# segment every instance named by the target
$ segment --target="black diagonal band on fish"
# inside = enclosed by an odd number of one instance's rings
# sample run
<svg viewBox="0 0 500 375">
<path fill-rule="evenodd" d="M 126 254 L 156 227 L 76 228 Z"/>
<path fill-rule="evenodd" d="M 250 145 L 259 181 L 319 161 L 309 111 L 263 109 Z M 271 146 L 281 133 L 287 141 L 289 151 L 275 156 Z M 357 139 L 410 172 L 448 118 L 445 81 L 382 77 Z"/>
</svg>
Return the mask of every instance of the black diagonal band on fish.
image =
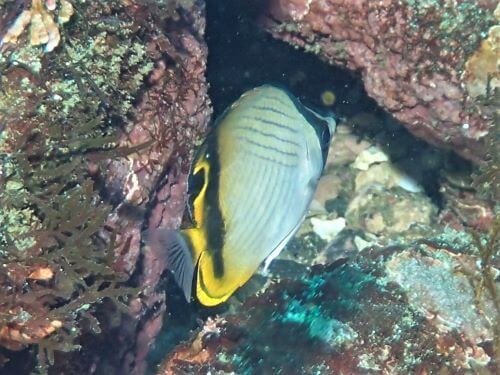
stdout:
<svg viewBox="0 0 500 375">
<path fill-rule="evenodd" d="M 193 286 L 195 297 L 204 305 L 213 306 L 225 301 L 250 278 L 264 261 L 268 264 L 283 248 L 300 226 L 313 196 L 325 162 L 330 141 L 336 125 L 333 116 L 322 116 L 303 105 L 287 91 L 271 85 L 265 85 L 244 93 L 219 119 L 213 131 L 199 150 L 191 169 L 189 183 L 189 211 L 195 227 L 179 231 L 161 230 L 152 231 L 150 237 L 167 249 L 169 267 L 187 299 L 191 299 Z"/>
</svg>

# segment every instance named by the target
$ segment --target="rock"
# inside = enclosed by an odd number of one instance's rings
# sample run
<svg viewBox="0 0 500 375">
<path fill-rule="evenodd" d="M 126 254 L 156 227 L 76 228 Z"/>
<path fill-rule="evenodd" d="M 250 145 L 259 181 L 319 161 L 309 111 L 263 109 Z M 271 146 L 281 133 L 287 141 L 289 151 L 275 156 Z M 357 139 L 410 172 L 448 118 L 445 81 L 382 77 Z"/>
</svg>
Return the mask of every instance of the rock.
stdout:
<svg viewBox="0 0 500 375">
<path fill-rule="evenodd" d="M 55 349 L 54 373 L 79 373 L 144 374 L 151 343 L 160 330 L 166 308 L 165 293 L 158 286 L 166 268 L 164 249 L 158 246 L 143 246 L 142 230 L 161 226 L 176 228 L 181 224 L 186 198 L 186 180 L 192 151 L 204 134 L 211 114 L 205 77 L 207 49 L 204 39 L 205 19 L 203 0 L 165 3 L 128 1 L 79 2 L 71 21 L 59 28 L 65 38 L 49 40 L 45 51 L 30 44 L 29 33 L 10 29 L 21 10 L 30 3 L 1 2 L 0 22 L 1 38 L 0 153 L 12 160 L 14 154 L 24 156 L 31 162 L 42 164 L 41 183 L 45 177 L 49 182 L 41 188 L 32 182 L 29 197 L 37 197 L 37 204 L 17 199 L 17 205 L 32 207 L 25 214 L 23 230 L 34 232 L 36 249 L 13 261 L 20 270 L 9 277 L 9 266 L 0 270 L 1 299 L 10 303 L 0 303 L 0 329 L 4 334 L 17 333 L 20 325 L 11 330 L 2 329 L 21 311 L 31 311 L 31 320 L 22 325 L 30 340 L 15 349 L 41 343 L 38 358 L 50 363 Z M 33 7 L 49 17 L 53 28 L 56 15 L 66 20 L 70 12 L 67 1 L 33 1 Z M 31 267 L 50 265 L 55 274 L 52 280 L 29 280 Z M 3 209 L 7 212 L 5 203 L 13 198 L 3 196 L 6 164 L 2 163 L 0 174 L 0 192 Z M 17 373 L 19 361 L 10 361 L 0 372 Z M 4 264 L 4 230 L 3 210 L 0 220 L 0 243 Z M 56 319 L 64 325 L 52 332 L 46 325 Z M 36 350 L 30 350 L 27 366 L 35 366 Z M 11 284 L 24 281 L 32 287 L 10 288 Z M 31 157 L 30 150 L 41 150 L 39 157 Z M 21 166 L 15 165 L 9 173 L 22 171 Z M 119 311 L 108 299 L 118 300 Z M 39 206 L 52 213 L 48 215 L 34 207 Z M 38 220 L 30 222 L 32 212 Z M 48 334 L 30 334 L 37 331 Z"/>
<path fill-rule="evenodd" d="M 350 374 L 365 373 L 466 373 L 471 371 L 495 373 L 492 348 L 488 343 L 494 333 L 493 328 L 500 316 L 498 311 L 492 310 L 491 297 L 484 295 L 482 300 L 475 300 L 471 273 L 478 272 L 475 254 L 450 251 L 457 242 L 441 239 L 434 241 L 430 240 L 385 248 L 367 248 L 349 261 L 328 266 L 315 266 L 305 275 L 298 278 L 285 277 L 273 283 L 230 313 L 222 314 L 192 335 L 191 339 L 177 346 L 166 358 L 158 374 L 175 373 L 272 373 L 281 372 L 289 374 L 318 373 Z"/>
<path fill-rule="evenodd" d="M 336 168 L 352 163 L 362 151 L 370 147 L 370 143 L 366 140 L 362 140 L 352 132 L 352 128 L 341 122 L 337 127 L 337 128 L 330 146 L 326 163 L 325 168 L 327 172 L 333 168 Z"/>
<path fill-rule="evenodd" d="M 314 232 L 322 239 L 327 242 L 331 241 L 345 228 L 346 222 L 344 218 L 338 218 L 330 220 L 326 219 L 321 219 L 313 216 L 310 220 Z"/>
<path fill-rule="evenodd" d="M 352 166 L 357 169 L 364 171 L 368 170 L 369 167 L 373 164 L 388 161 L 389 159 L 387 155 L 379 148 L 377 146 L 373 146 L 369 148 L 362 151 L 356 158 Z"/>
<path fill-rule="evenodd" d="M 491 72 L 494 84 L 498 73 L 497 64 L 498 59 L 496 29 L 490 29 L 498 23 L 494 15 L 496 0 L 462 2 L 428 1 L 424 2 L 391 0 L 375 2 L 366 0 L 359 1 L 349 0 L 272 0 L 262 23 L 272 35 L 315 54 L 325 61 L 360 72 L 367 92 L 378 104 L 391 113 L 415 135 L 433 144 L 446 148 L 451 148 L 461 155 L 474 161 L 485 160 L 484 137 L 491 131 L 496 109 L 493 99 L 493 92 L 487 93 L 483 92 L 486 72 Z M 488 41 L 481 42 L 489 30 L 490 34 Z"/>
<path fill-rule="evenodd" d="M 360 228 L 377 235 L 386 235 L 400 233 L 407 231 L 413 226 L 418 224 L 426 226 L 431 225 L 436 214 L 436 207 L 431 203 L 429 198 L 420 193 L 412 194 L 401 188 L 397 187 L 388 189 L 380 185 L 372 185 L 358 193 L 348 206 L 346 214 L 346 219 L 349 227 Z"/>
<path fill-rule="evenodd" d="M 473 272 L 477 272 L 477 266 L 470 263 L 473 259 L 463 254 L 455 254 L 444 249 L 435 249 L 422 246 L 420 251 L 408 250 L 394 255 L 386 264 L 387 281 L 398 283 L 405 292 L 408 297 L 410 305 L 420 312 L 441 331 L 448 332 L 455 330 L 462 332 L 466 339 L 475 344 L 492 340 L 491 321 L 487 317 L 495 317 L 495 309 L 491 300 L 484 293 L 480 297 L 480 301 L 476 300 L 475 291 L 471 284 L 471 279 Z M 477 310 L 480 305 L 482 310 Z M 464 270 L 457 273 L 456 270 Z"/>
<path fill-rule="evenodd" d="M 481 45 L 471 57 L 466 62 L 464 71 L 461 78 L 465 84 L 469 95 L 473 98 L 485 97 L 494 93 L 496 89 L 500 88 L 500 72 L 499 68 L 500 62 L 500 24 L 490 27 L 488 37 L 482 41 Z"/>
<path fill-rule="evenodd" d="M 316 202 L 318 206 L 313 206 L 311 207 L 317 211 L 323 210 L 324 212 L 326 208 L 326 201 L 337 198 L 345 185 L 345 181 L 337 174 L 327 174 L 322 176 L 318 183 L 318 185 L 314 197 L 314 202 Z"/>
<path fill-rule="evenodd" d="M 355 190 L 359 191 L 371 185 L 381 185 L 387 188 L 390 188 L 398 186 L 409 192 L 422 192 L 422 187 L 411 177 L 407 175 L 392 164 L 387 162 L 373 165 L 357 174 L 355 181 Z"/>
<path fill-rule="evenodd" d="M 373 245 L 373 243 L 365 240 L 359 236 L 357 236 L 354 238 L 354 242 L 358 250 L 360 251 L 368 247 Z"/>
</svg>

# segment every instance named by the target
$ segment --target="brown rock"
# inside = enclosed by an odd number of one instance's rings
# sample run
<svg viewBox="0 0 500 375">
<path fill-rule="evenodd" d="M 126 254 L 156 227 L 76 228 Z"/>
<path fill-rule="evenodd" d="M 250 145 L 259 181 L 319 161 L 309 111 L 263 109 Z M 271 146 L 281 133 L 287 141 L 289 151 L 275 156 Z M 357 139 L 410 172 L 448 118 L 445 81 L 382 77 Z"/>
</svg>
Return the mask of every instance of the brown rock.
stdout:
<svg viewBox="0 0 500 375">
<path fill-rule="evenodd" d="M 367 93 L 399 120 L 415 135 L 435 145 L 453 149 L 464 157 L 476 161 L 484 160 L 485 154 L 483 138 L 487 135 L 492 126 L 495 107 L 491 100 L 492 94 L 485 93 L 481 97 L 487 100 L 477 100 L 476 91 L 468 92 L 465 80 L 470 74 L 460 75 L 468 59 L 479 47 L 483 35 L 496 22 L 493 13 L 496 1 L 468 2 L 460 3 L 460 7 L 449 2 L 380 1 L 324 0 L 271 0 L 264 26 L 276 37 L 315 53 L 332 64 L 338 64 L 361 73 Z M 468 63 L 469 71 L 474 71 L 470 67 L 477 64 Z"/>
</svg>

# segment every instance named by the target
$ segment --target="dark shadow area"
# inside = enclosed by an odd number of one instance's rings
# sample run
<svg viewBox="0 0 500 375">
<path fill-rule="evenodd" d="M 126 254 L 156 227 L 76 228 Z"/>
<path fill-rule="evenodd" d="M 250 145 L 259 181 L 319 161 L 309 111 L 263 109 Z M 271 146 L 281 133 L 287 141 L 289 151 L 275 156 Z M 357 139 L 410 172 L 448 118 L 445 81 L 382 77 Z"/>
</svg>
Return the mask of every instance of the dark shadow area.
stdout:
<svg viewBox="0 0 500 375">
<path fill-rule="evenodd" d="M 2 367 L 0 369 L 0 375 L 21 374 L 28 374 L 32 371 L 36 364 L 34 358 L 33 351 L 37 349 L 33 347 L 19 351 L 11 351 L 4 348 L 0 348 L 0 362 L 2 363 Z"/>
<path fill-rule="evenodd" d="M 207 5 L 207 27 L 206 38 L 209 50 L 207 79 L 211 83 L 209 92 L 214 108 L 214 118 L 219 115 L 246 90 L 267 83 L 278 84 L 287 88 L 305 103 L 318 107 L 323 107 L 320 95 L 326 91 L 332 91 L 337 96 L 333 111 L 346 115 L 365 110 L 372 110 L 376 105 L 364 92 L 361 80 L 354 74 L 344 69 L 333 67 L 320 61 L 316 56 L 297 49 L 283 42 L 274 39 L 259 26 L 258 18 L 265 8 L 265 1 L 226 1 L 208 0 Z"/>
<path fill-rule="evenodd" d="M 212 308 L 207 308 L 195 302 L 188 303 L 186 300 L 182 291 L 177 285 L 171 275 L 164 275 L 162 282 L 158 285 L 158 289 L 164 291 L 168 297 L 166 305 L 166 312 L 163 321 L 162 329 L 155 341 L 155 345 L 149 354 L 148 359 L 149 366 L 148 370 L 148 374 L 155 374 L 158 366 L 173 349 L 177 345 L 190 338 L 191 332 L 203 326 L 203 322 L 207 317 L 222 313 L 227 310 L 227 306 L 223 305 Z"/>
</svg>

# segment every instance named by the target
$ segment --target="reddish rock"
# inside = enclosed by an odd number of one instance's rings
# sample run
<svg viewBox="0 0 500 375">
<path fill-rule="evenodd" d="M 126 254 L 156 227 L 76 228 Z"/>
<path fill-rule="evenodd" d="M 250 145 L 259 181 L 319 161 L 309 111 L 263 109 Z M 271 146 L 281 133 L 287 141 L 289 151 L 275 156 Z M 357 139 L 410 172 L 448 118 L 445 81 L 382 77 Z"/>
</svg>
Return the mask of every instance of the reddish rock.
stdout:
<svg viewBox="0 0 500 375">
<path fill-rule="evenodd" d="M 161 248 L 154 246 L 146 247 L 141 254 L 142 229 L 161 227 L 178 228 L 181 222 L 186 200 L 187 178 L 192 151 L 205 130 L 212 111 L 208 97 L 205 76 L 207 49 L 203 39 L 205 26 L 204 7 L 201 2 L 196 2 L 176 23 L 176 27 L 167 33 L 153 36 L 148 45 L 149 52 L 155 59 L 155 68 L 149 78 L 149 87 L 142 95 L 135 111 L 136 119 L 127 126 L 127 131 L 122 137 L 122 146 L 133 147 L 155 142 L 151 147 L 147 147 L 124 158 L 113 160 L 104 166 L 106 180 L 111 192 L 124 198 L 108 221 L 109 225 L 118 229 L 118 242 L 124 245 L 116 250 L 118 262 L 123 270 L 131 274 L 136 270 L 139 274 L 139 284 L 145 289 L 141 298 L 131 303 L 132 314 L 136 317 L 135 344 L 128 353 L 122 369 L 125 373 L 142 374 L 146 369 L 146 358 L 156 335 L 160 330 L 165 310 L 165 294 L 156 291 L 156 287 L 166 267 L 165 258 Z M 130 214 L 130 206 L 136 211 L 147 212 L 147 216 Z M 134 10 L 139 14 L 146 11 L 139 6 Z M 140 270 L 135 269 L 140 264 Z"/>
<path fill-rule="evenodd" d="M 441 373 L 465 374 L 474 371 L 496 374 L 495 350 L 489 345 L 494 336 L 495 319 L 500 319 L 499 311 L 494 308 L 492 297 L 485 292 L 479 298 L 475 296 L 478 270 L 476 255 L 462 253 L 456 242 L 457 238 L 442 236 L 434 241 L 419 241 L 409 245 L 366 249 L 343 264 L 315 267 L 302 277 L 282 277 L 229 313 L 209 320 L 189 341 L 177 346 L 167 357 L 157 374 L 255 373 L 315 374 L 406 373 L 418 374 Z"/>
<path fill-rule="evenodd" d="M 0 152 L 6 155 L 42 148 L 61 133 L 73 134 L 73 125 L 98 124 L 103 132 L 84 133 L 78 141 L 89 139 L 96 142 L 87 149 L 64 166 L 69 179 L 78 175 L 92 196 L 85 210 L 105 213 L 88 229 L 83 221 L 81 231 L 90 238 L 86 243 L 96 246 L 74 250 L 91 265 L 100 261 L 109 244 L 117 245 L 113 257 L 107 258 L 111 276 L 104 282 L 124 289 L 131 299 L 115 298 L 129 305 L 121 311 L 106 298 L 89 299 L 84 308 L 70 298 L 82 300 L 69 282 L 67 295 L 58 290 L 47 276 L 34 273 L 32 258 L 46 257 L 53 262 L 55 250 L 62 252 L 49 233 L 36 232 L 36 246 L 12 261 L 0 273 L 1 297 L 0 346 L 14 350 L 22 350 L 60 332 L 70 331 L 79 352 L 68 346 L 55 347 L 54 373 L 76 373 L 143 374 L 146 370 L 146 358 L 162 323 L 166 305 L 164 292 L 159 290 L 158 284 L 166 266 L 162 248 L 143 246 L 142 232 L 147 228 L 163 227 L 176 228 L 181 223 L 186 195 L 186 178 L 195 145 L 204 135 L 212 111 L 208 97 L 205 76 L 207 49 L 204 39 L 205 17 L 203 0 L 170 3 L 127 1 L 115 2 L 99 1 L 82 4 L 60 46 L 50 53 L 28 46 L 29 31 L 23 33 L 17 42 L 3 44 L 0 58 L 2 89 L 0 123 Z M 23 8 L 24 2 L 8 2 L 5 14 L 0 15 L 0 38 Z M 79 281 L 88 277 L 89 289 L 97 289 L 101 280 L 91 272 L 74 277 Z M 67 214 L 76 220 L 89 212 L 76 211 L 83 206 L 73 203 Z M 0 168 L 0 194 L 5 188 L 6 172 Z M 61 310 L 64 303 L 70 307 L 62 319 L 53 312 Z M 14 360 L 7 364 L 18 371 L 20 364 Z M 57 263 L 55 280 L 59 282 L 61 270 Z M 65 203 L 59 190 L 52 195 Z M 49 188 L 35 191 L 51 196 Z M 78 260 L 72 266 L 80 271 Z M 24 321 L 15 321 L 16 316 L 24 317 Z M 116 148 L 109 147 L 109 143 L 118 143 Z M 55 291 L 57 301 L 50 300 Z M 1 262 L 5 259 L 2 246 Z M 33 138 L 36 131 L 42 136 Z"/>
<path fill-rule="evenodd" d="M 474 81 L 474 93 L 468 91 L 468 79 L 474 75 L 461 73 L 473 69 L 467 62 L 479 47 L 481 40 L 495 22 L 493 15 L 496 1 L 465 1 L 461 2 L 429 1 L 422 2 L 387 0 L 383 1 L 353 0 L 271 0 L 267 16 L 264 20 L 265 27 L 276 37 L 314 53 L 332 64 L 342 65 L 361 73 L 367 93 L 405 125 L 413 134 L 435 145 L 450 148 L 467 158 L 476 161 L 485 160 L 484 138 L 492 126 L 495 107 L 492 100 L 493 93 L 488 91 L 484 85 L 484 93 L 478 97 L 476 81 Z"/>
</svg>

